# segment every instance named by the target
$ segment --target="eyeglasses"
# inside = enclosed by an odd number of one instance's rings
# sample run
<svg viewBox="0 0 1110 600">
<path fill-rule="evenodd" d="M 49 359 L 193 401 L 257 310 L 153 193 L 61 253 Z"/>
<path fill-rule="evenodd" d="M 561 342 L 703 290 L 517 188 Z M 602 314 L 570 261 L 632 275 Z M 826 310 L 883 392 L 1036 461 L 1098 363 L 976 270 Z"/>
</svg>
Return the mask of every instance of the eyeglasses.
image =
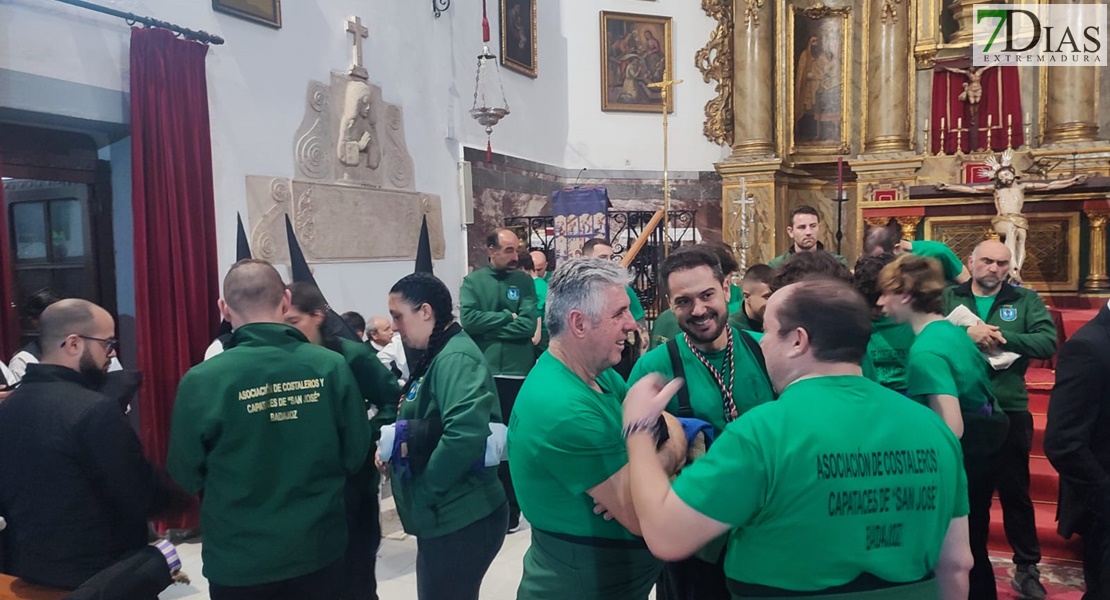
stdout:
<svg viewBox="0 0 1110 600">
<path fill-rule="evenodd" d="M 104 345 L 105 351 L 106 353 L 110 354 L 118 348 L 119 344 L 119 340 L 115 338 L 104 339 L 85 335 L 75 334 L 77 337 L 88 340 L 98 342 Z M 60 347 L 65 347 L 65 342 L 61 343 Z"/>
</svg>

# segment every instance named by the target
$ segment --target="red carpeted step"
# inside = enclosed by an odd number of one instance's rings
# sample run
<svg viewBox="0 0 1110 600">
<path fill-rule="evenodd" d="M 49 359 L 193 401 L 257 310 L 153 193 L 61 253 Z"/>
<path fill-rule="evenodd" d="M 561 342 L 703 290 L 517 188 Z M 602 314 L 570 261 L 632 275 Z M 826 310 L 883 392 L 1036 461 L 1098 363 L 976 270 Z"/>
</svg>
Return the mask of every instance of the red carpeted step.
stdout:
<svg viewBox="0 0 1110 600">
<path fill-rule="evenodd" d="M 1026 378 L 1026 384 L 1030 399 L 1029 406 L 1030 413 L 1043 415 L 1047 414 L 1048 407 L 1052 386 L 1055 380 L 1055 372 L 1049 369 L 1035 368 L 1031 368 L 1027 371 Z"/>
<path fill-rule="evenodd" d="M 1037 414 L 1033 413 L 1033 421 L 1034 427 L 1031 454 L 1033 456 L 1045 456 L 1044 447 L 1044 443 L 1045 429 L 1047 421 L 1047 416 L 1043 414 Z"/>
<path fill-rule="evenodd" d="M 1033 454 L 1030 458 L 1030 497 L 1034 502 L 1056 503 L 1058 499 L 1058 474 L 1047 459 Z"/>
<path fill-rule="evenodd" d="M 1037 526 L 1038 537 L 1044 559 L 1070 560 L 1077 561 L 1082 560 L 1082 544 L 1079 537 L 1075 536 L 1070 540 L 1065 540 L 1056 531 L 1056 504 L 1034 503 L 1035 518 Z M 1006 539 L 1004 530 L 1001 506 L 996 498 L 992 505 L 990 535 L 988 547 L 991 552 L 1008 556 L 1012 556 L 1012 551 Z"/>
</svg>

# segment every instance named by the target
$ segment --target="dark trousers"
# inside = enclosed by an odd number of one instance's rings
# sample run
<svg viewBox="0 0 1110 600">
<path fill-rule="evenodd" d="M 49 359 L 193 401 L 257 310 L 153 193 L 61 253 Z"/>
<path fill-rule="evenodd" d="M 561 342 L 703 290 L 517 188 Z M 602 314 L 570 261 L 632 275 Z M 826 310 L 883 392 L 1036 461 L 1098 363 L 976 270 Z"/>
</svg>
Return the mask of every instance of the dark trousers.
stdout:
<svg viewBox="0 0 1110 600">
<path fill-rule="evenodd" d="M 376 556 L 381 540 L 381 529 L 375 467 L 369 466 L 348 480 L 345 492 L 348 532 L 348 543 L 344 559 L 343 588 L 346 600 L 377 600 L 375 571 L 376 563 Z"/>
<path fill-rule="evenodd" d="M 989 557 L 987 547 L 990 523 L 990 511 L 995 483 L 995 475 L 997 455 L 986 456 L 965 456 L 964 462 L 968 483 L 969 514 L 968 518 L 970 549 L 975 562 L 969 577 L 969 600 L 997 600 L 997 589 L 993 569 Z"/>
<path fill-rule="evenodd" d="M 1014 552 L 1013 562 L 1020 566 L 1038 564 L 1042 558 L 1037 534 L 1033 504 L 1030 498 L 1030 481 L 1029 462 L 1033 433 L 1033 418 L 1029 412 L 1007 413 L 1010 423 L 1009 433 L 999 453 L 996 485 L 1003 514 L 1003 521 L 1006 537 Z"/>
<path fill-rule="evenodd" d="M 226 586 L 209 582 L 209 592 L 211 600 L 333 600 L 342 596 L 343 568 L 343 560 L 341 559 L 320 570 L 287 580 L 252 586 Z"/>
<path fill-rule="evenodd" d="M 494 379 L 498 395 L 503 422 L 508 426 L 516 399 L 523 384 L 524 379 L 513 379 L 497 377 Z M 503 486 L 508 502 L 508 527 L 514 527 L 519 525 L 521 513 L 513 487 L 509 465 L 506 461 L 501 463 L 498 468 L 498 476 Z"/>
<path fill-rule="evenodd" d="M 159 593 L 173 584 L 166 560 L 159 550 L 151 546 L 146 546 L 127 555 L 118 562 L 106 568 L 87 580 L 76 590 L 65 597 L 69 600 L 98 600 L 102 599 L 123 600 L 156 600 Z"/>
<path fill-rule="evenodd" d="M 418 600 L 478 600 L 482 579 L 502 546 L 506 533 L 508 509 L 506 505 L 501 505 L 491 514 L 455 532 L 435 538 L 417 537 L 418 551 L 416 565 Z"/>
<path fill-rule="evenodd" d="M 1081 533 L 1084 547 L 1084 558 L 1083 567 L 1086 589 L 1083 600 L 1104 600 L 1110 596 L 1110 523 L 1095 516 Z"/>
<path fill-rule="evenodd" d="M 665 564 L 656 588 L 656 600 L 731 600 L 732 596 L 728 589 L 723 564 L 724 552 L 722 551 L 720 560 L 716 563 L 710 563 L 693 556 L 681 561 Z"/>
</svg>

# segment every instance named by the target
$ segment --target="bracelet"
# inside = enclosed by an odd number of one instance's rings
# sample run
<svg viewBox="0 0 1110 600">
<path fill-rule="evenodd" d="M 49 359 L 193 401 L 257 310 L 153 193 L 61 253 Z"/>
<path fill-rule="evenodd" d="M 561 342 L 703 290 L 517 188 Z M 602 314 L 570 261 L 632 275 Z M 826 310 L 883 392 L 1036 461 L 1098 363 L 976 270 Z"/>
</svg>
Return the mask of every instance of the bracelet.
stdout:
<svg viewBox="0 0 1110 600">
<path fill-rule="evenodd" d="M 654 427 L 657 421 L 657 418 L 651 418 L 627 424 L 622 431 L 622 437 L 627 440 L 633 434 L 644 431 L 651 431 Z"/>
</svg>

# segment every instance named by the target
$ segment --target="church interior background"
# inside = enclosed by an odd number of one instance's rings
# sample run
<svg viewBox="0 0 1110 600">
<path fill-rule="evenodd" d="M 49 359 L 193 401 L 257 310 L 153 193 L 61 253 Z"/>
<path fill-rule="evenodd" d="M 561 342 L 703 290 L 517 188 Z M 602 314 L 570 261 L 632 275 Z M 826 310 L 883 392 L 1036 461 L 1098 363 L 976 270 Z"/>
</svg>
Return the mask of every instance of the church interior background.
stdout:
<svg viewBox="0 0 1110 600">
<path fill-rule="evenodd" d="M 855 261 L 866 228 L 896 223 L 907 239 L 942 239 L 962 257 L 991 232 L 992 196 L 937 190 L 934 185 L 986 182 L 987 159 L 1011 148 L 1016 172 L 1027 181 L 1088 175 L 1084 183 L 1053 193 L 1029 193 L 1023 211 L 1029 221 L 1025 281 L 1057 307 L 1090 307 L 1108 292 L 1105 226 L 1110 213 L 1110 78 L 1106 65 L 1072 68 L 1025 65 L 969 70 L 971 0 L 484 0 L 262 0 L 98 0 L 98 5 L 220 35 L 226 43 L 210 46 L 206 58 L 214 201 L 216 279 L 235 261 L 235 215 L 243 217 L 255 256 L 287 264 L 283 217 L 289 214 L 323 291 L 335 309 L 384 315 L 388 288 L 412 269 L 421 218 L 428 218 L 436 274 L 456 291 L 466 272 L 485 263 L 484 237 L 496 226 L 516 226 L 529 246 L 550 245 L 551 194 L 565 188 L 603 186 L 611 203 L 610 224 L 619 253 L 627 250 L 662 204 L 667 175 L 672 213 L 663 223 L 673 241 L 724 240 L 754 265 L 787 250 L 786 220 L 794 206 L 810 204 L 822 215 L 822 243 Z M 119 316 L 123 364 L 135 365 L 136 243 L 132 198 L 130 29 L 121 19 L 50 0 L 0 0 L 0 155 L 17 303 L 31 291 L 47 285 L 100 302 Z M 486 44 L 495 58 L 509 113 L 488 133 L 473 117 L 476 66 Z M 684 82 L 673 87 L 666 175 L 658 94 L 645 87 L 661 70 Z M 654 311 L 659 301 L 646 273 L 639 289 Z M 487 8 L 492 41 L 482 43 L 482 8 Z M 346 123 L 366 122 L 369 143 Z M 275 9 L 280 19 L 241 18 Z M 970 82 L 981 86 L 981 95 L 962 93 Z M 241 6 L 237 15 L 212 5 Z"/>
</svg>

